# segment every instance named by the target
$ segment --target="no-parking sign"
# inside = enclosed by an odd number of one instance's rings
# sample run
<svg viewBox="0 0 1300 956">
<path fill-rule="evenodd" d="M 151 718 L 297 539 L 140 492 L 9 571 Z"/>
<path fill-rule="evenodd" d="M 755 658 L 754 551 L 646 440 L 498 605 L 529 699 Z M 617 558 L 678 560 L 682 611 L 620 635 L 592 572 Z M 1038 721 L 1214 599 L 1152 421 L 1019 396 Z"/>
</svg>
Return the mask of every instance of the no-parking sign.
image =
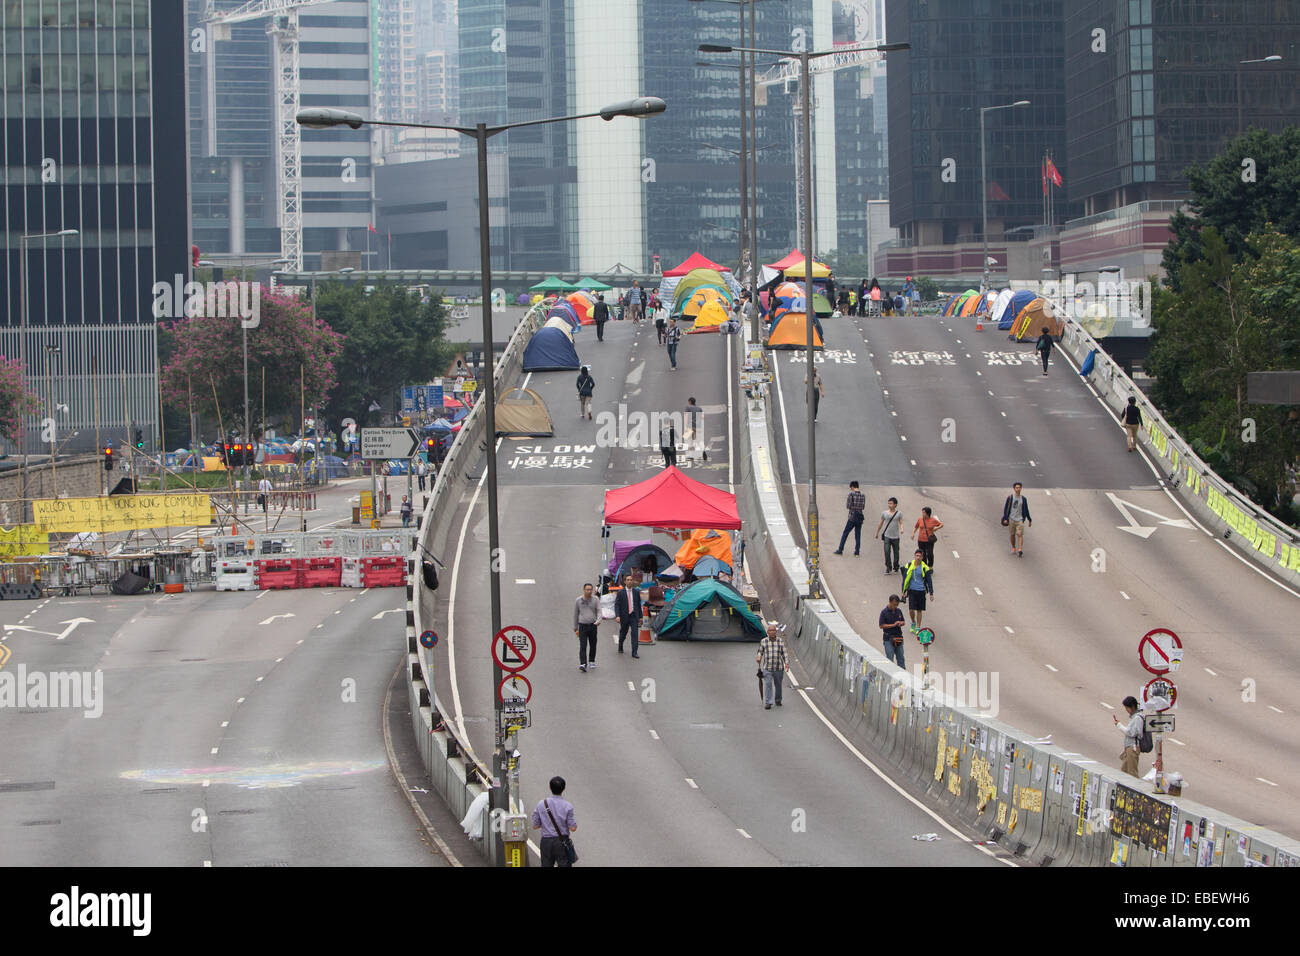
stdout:
<svg viewBox="0 0 1300 956">
<path fill-rule="evenodd" d="M 515 673 L 526 669 L 532 662 L 536 654 L 536 643 L 532 634 L 525 628 L 515 625 L 507 625 L 494 635 L 492 643 L 492 651 L 493 659 L 501 669 L 510 673 Z"/>
</svg>

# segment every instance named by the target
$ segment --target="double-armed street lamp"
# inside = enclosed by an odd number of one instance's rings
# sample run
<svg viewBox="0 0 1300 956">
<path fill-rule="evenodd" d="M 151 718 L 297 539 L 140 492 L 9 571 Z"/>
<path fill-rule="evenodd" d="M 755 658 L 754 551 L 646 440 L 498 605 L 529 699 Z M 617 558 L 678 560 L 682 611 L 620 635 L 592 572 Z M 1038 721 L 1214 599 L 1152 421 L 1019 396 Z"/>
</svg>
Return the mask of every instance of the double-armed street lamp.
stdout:
<svg viewBox="0 0 1300 956">
<path fill-rule="evenodd" d="M 807 407 L 809 493 L 808 512 L 808 537 L 809 597 L 821 598 L 819 517 L 816 494 L 815 388 L 816 382 L 814 355 L 814 321 L 812 277 L 813 263 L 811 116 L 811 60 L 851 51 L 843 48 L 812 52 L 805 48 L 793 56 L 800 64 L 801 125 L 802 137 L 802 201 L 805 210 L 802 241 L 804 260 L 806 351 L 808 366 L 806 399 Z M 789 51 L 701 43 L 697 49 L 703 53 L 747 53 L 751 55 L 771 55 L 789 59 L 793 54 Z M 887 52 L 910 49 L 909 43 L 889 43 L 860 49 Z"/>
<path fill-rule="evenodd" d="M 299 110 L 296 117 L 298 124 L 311 129 L 323 129 L 340 126 L 359 129 L 362 125 L 451 130 L 475 139 L 477 149 L 478 197 L 483 340 L 487 367 L 482 401 L 486 418 L 488 512 L 491 628 L 493 636 L 501 630 L 500 562 L 495 419 L 495 354 L 491 310 L 491 265 L 488 170 L 488 139 L 512 129 L 598 117 L 608 122 L 617 117 L 643 117 L 665 112 L 666 102 L 658 97 L 643 96 L 611 104 L 598 111 L 567 116 L 492 125 L 481 122 L 472 126 L 445 125 L 367 120 L 355 113 L 334 108 L 315 108 Z M 509 778 L 503 775 L 504 739 L 500 733 L 502 704 L 498 697 L 494 702 L 498 729 L 493 757 L 493 778 L 494 806 L 510 811 Z M 493 689 L 499 687 L 503 678 L 501 668 L 493 662 Z"/>
</svg>

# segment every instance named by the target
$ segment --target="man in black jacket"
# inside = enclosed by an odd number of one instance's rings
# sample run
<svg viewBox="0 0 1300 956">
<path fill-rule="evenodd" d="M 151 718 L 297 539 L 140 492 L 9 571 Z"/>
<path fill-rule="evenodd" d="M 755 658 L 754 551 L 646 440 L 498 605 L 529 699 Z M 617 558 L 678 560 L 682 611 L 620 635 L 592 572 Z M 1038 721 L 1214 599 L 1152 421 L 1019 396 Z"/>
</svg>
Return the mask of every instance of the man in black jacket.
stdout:
<svg viewBox="0 0 1300 956">
<path fill-rule="evenodd" d="M 598 340 L 603 342 L 603 331 L 605 324 L 609 319 L 609 307 L 605 301 L 603 294 L 598 294 L 596 304 L 594 305 L 592 315 L 596 328 Z"/>
<path fill-rule="evenodd" d="M 624 641 L 630 631 L 632 640 L 632 658 L 638 659 L 639 628 L 642 615 L 642 603 L 640 590 L 634 586 L 632 574 L 626 574 L 623 580 L 623 590 L 618 592 L 615 604 L 616 614 L 620 625 L 618 643 L 618 654 L 624 653 Z"/>
<path fill-rule="evenodd" d="M 1035 348 L 1041 359 L 1043 369 L 1042 374 L 1045 377 L 1048 373 L 1049 358 L 1054 344 L 1053 338 L 1047 326 L 1042 327 L 1040 336 L 1037 338 Z"/>
</svg>

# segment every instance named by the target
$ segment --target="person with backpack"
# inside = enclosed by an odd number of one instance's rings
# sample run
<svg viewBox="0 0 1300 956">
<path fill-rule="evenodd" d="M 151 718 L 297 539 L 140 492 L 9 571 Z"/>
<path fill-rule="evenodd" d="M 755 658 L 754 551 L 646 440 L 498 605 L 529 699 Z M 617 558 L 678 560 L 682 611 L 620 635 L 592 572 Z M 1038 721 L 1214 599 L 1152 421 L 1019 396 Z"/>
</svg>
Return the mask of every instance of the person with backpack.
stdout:
<svg viewBox="0 0 1300 956">
<path fill-rule="evenodd" d="M 1042 327 L 1040 336 L 1036 339 L 1035 349 L 1038 353 L 1041 359 L 1043 368 L 1042 375 L 1047 376 L 1048 370 L 1049 357 L 1053 347 L 1054 341 L 1048 327 Z"/>
<path fill-rule="evenodd" d="M 1140 753 L 1150 753 L 1154 749 L 1152 735 L 1146 730 L 1144 717 L 1140 712 L 1137 699 L 1131 695 L 1124 698 L 1122 704 L 1130 717 L 1126 724 L 1120 722 L 1117 716 L 1111 715 L 1115 724 L 1124 734 L 1124 748 L 1120 756 L 1122 771 L 1136 777 L 1140 777 L 1138 762 Z"/>
<path fill-rule="evenodd" d="M 1009 529 L 1011 552 L 1023 558 L 1023 536 L 1026 525 L 1033 526 L 1027 501 L 1022 492 L 1022 486 L 1019 481 L 1013 484 L 1013 491 L 1005 500 L 1001 524 Z"/>
<path fill-rule="evenodd" d="M 1123 426 L 1127 435 L 1127 452 L 1133 452 L 1136 447 L 1138 431 L 1143 424 L 1142 417 L 1134 396 L 1129 396 L 1127 404 L 1122 413 Z"/>
<path fill-rule="evenodd" d="M 590 374 L 587 366 L 583 366 L 577 379 L 576 386 L 580 404 L 580 418 L 584 417 L 591 419 L 591 406 L 595 383 L 593 378 Z"/>
<path fill-rule="evenodd" d="M 902 590 L 907 595 L 909 614 L 911 621 L 911 630 L 914 635 L 922 626 L 927 594 L 933 601 L 934 592 L 931 568 L 924 562 L 921 551 L 916 549 L 912 562 L 904 570 Z"/>
</svg>

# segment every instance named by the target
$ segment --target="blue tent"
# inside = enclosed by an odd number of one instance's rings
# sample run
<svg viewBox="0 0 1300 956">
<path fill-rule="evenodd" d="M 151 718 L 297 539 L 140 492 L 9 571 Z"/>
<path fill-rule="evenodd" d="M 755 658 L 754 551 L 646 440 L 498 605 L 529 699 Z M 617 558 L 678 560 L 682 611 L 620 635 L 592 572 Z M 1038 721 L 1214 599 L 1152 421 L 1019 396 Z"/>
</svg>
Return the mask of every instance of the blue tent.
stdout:
<svg viewBox="0 0 1300 956">
<path fill-rule="evenodd" d="M 566 320 L 574 330 L 580 328 L 580 319 L 572 305 L 567 300 L 560 300 L 550 308 L 546 315 L 547 319 L 558 316 Z"/>
<path fill-rule="evenodd" d="M 1010 330 L 1018 313 L 1028 304 L 1038 297 L 1038 293 L 1031 290 L 1018 290 L 1013 295 L 1011 299 L 1006 305 L 1000 315 L 996 317 L 999 330 Z"/>
<path fill-rule="evenodd" d="M 698 578 L 714 577 L 720 574 L 732 574 L 731 566 L 711 555 L 705 555 L 698 560 L 692 569 L 692 573 Z"/>
<path fill-rule="evenodd" d="M 765 632 L 761 619 L 751 611 L 741 594 L 730 585 L 708 577 L 693 583 L 679 590 L 668 604 L 653 618 L 652 627 L 660 639 L 723 640 L 760 640 Z"/>
<path fill-rule="evenodd" d="M 542 371 L 575 370 L 580 368 L 581 364 L 572 339 L 564 330 L 553 327 L 543 327 L 534 334 L 526 347 L 523 359 L 523 371 L 528 372 Z"/>
</svg>

